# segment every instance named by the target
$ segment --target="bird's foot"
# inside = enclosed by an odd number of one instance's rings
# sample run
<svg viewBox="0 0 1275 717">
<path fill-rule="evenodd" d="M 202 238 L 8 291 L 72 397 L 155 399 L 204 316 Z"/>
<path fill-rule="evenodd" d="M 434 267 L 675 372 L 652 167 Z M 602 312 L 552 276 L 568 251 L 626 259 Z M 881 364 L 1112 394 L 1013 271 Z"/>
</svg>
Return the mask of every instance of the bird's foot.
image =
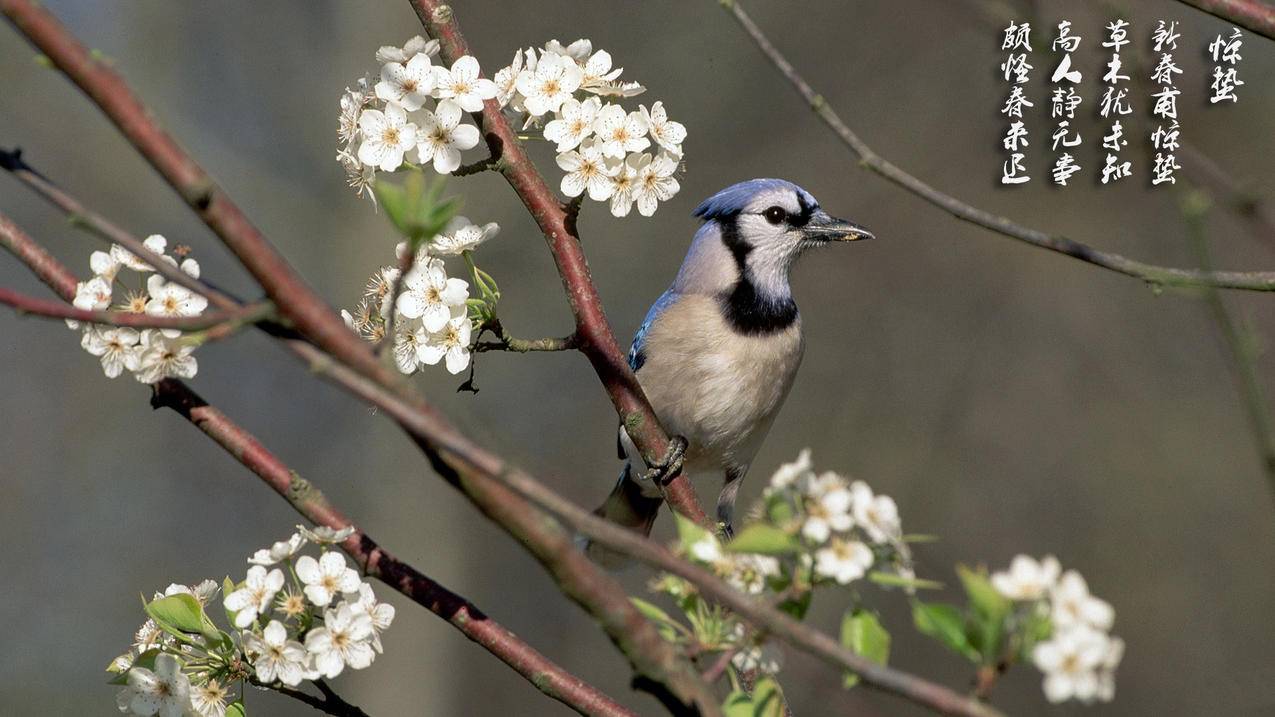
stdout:
<svg viewBox="0 0 1275 717">
<path fill-rule="evenodd" d="M 681 472 L 688 443 L 686 439 L 679 435 L 671 436 L 665 455 L 658 463 L 654 464 L 641 476 L 641 480 L 648 481 L 662 487 L 670 480 Z"/>
</svg>

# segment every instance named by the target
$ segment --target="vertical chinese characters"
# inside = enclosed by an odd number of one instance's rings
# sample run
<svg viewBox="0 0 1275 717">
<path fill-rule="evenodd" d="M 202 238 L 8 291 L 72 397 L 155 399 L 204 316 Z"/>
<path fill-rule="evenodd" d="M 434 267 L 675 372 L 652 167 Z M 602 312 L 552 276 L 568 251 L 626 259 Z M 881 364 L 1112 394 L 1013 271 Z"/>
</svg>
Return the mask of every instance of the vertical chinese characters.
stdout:
<svg viewBox="0 0 1275 717">
<path fill-rule="evenodd" d="M 1012 120 L 1003 140 L 1003 147 L 1010 152 L 1009 158 L 1004 162 L 1001 180 L 1002 184 L 1021 184 L 1031 180 L 1023 163 L 1025 156 L 1024 148 L 1029 144 L 1027 137 L 1028 132 L 1022 119 L 1022 108 L 1035 106 L 1026 98 L 1023 86 L 1028 82 L 1032 67 L 1028 62 L 1028 54 L 1031 50 L 1030 41 L 1030 23 L 1011 23 L 1004 31 L 1002 50 L 1008 50 L 1009 54 L 1000 66 L 1005 80 L 1012 83 L 1010 93 L 1001 113 Z"/>
<path fill-rule="evenodd" d="M 1212 61 L 1216 63 L 1213 68 L 1210 103 L 1215 104 L 1226 100 L 1237 102 L 1236 88 L 1246 83 L 1239 79 L 1236 66 L 1241 58 L 1239 50 L 1242 43 L 1240 29 L 1232 27 L 1230 34 L 1225 39 L 1221 33 L 1208 45 L 1208 51 Z"/>
<path fill-rule="evenodd" d="M 1152 37 L 1154 52 L 1159 53 L 1159 59 L 1150 77 L 1159 89 L 1151 95 L 1154 102 L 1151 114 L 1159 124 L 1150 136 L 1154 152 L 1151 184 L 1176 183 L 1175 173 L 1180 167 L 1174 154 L 1180 145 L 1179 138 L 1180 125 L 1178 120 L 1177 101 L 1180 91 L 1176 88 L 1174 75 L 1181 74 L 1182 70 L 1176 66 L 1171 50 L 1176 50 L 1179 37 L 1176 21 L 1159 20 Z"/>
<path fill-rule="evenodd" d="M 1054 85 L 1051 106 L 1051 117 L 1058 121 L 1052 136 L 1052 148 L 1056 153 L 1061 146 L 1063 150 L 1054 163 L 1052 174 L 1054 183 L 1063 186 L 1067 184 L 1068 179 L 1082 168 L 1067 149 L 1081 145 L 1082 139 L 1078 131 L 1072 131 L 1071 121 L 1075 119 L 1075 110 L 1082 98 L 1074 92 L 1074 86 L 1082 81 L 1082 72 L 1072 67 L 1072 53 L 1076 51 L 1083 37 L 1071 33 L 1071 22 L 1064 20 L 1058 24 L 1058 35 L 1052 43 L 1052 50 L 1064 55 L 1050 77 Z M 1063 83 L 1068 83 L 1065 90 Z"/>
<path fill-rule="evenodd" d="M 1121 18 L 1107 24 L 1108 36 L 1102 47 L 1111 49 L 1112 53 L 1102 80 L 1107 86 L 1100 101 L 1098 110 L 1101 118 L 1112 120 L 1108 132 L 1102 137 L 1102 146 L 1106 150 L 1105 163 L 1102 171 L 1101 182 L 1107 184 L 1131 175 L 1132 166 L 1130 161 L 1120 161 L 1119 153 L 1127 144 L 1119 117 L 1133 113 L 1127 95 L 1128 89 L 1119 86 L 1119 82 L 1128 82 L 1130 77 L 1120 72 L 1122 65 L 1120 53 L 1121 48 L 1129 43 L 1127 29 L 1130 24 Z"/>
</svg>

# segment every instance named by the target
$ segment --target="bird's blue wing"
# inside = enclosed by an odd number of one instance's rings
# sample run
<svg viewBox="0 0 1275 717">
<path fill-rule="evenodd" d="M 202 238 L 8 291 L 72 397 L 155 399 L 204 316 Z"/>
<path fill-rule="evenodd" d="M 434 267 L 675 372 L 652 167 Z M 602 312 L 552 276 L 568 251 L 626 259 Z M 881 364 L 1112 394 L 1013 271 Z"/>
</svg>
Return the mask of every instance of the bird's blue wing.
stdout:
<svg viewBox="0 0 1275 717">
<path fill-rule="evenodd" d="M 635 372 L 639 370 L 646 360 L 645 349 L 645 339 L 650 328 L 666 309 L 675 302 L 679 294 L 670 289 L 663 294 L 650 308 L 642 324 L 636 332 L 628 354 L 628 362 L 631 369 Z"/>
</svg>

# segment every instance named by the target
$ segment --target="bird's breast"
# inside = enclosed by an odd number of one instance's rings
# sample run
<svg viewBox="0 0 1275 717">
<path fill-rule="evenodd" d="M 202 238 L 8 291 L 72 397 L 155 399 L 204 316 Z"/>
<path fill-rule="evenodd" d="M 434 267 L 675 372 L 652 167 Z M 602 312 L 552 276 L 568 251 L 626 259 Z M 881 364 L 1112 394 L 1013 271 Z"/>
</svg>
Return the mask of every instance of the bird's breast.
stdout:
<svg viewBox="0 0 1275 717">
<path fill-rule="evenodd" d="M 723 317 L 718 300 L 707 295 L 688 295 L 667 309 L 648 330 L 644 351 L 646 359 L 637 377 L 665 428 L 686 437 L 691 444 L 688 461 L 706 469 L 728 464 L 746 464 L 784 401 L 801 360 L 803 349 L 800 318 L 782 330 L 761 334 L 744 334 L 733 329 Z"/>
</svg>

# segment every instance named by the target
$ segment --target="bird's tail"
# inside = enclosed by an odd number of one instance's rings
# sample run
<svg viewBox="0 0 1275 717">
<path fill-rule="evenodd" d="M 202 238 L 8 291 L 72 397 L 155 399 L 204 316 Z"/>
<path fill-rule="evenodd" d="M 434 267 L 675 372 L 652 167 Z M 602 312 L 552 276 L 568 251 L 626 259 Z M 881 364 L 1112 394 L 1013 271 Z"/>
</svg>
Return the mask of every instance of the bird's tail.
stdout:
<svg viewBox="0 0 1275 717">
<path fill-rule="evenodd" d="M 645 495 L 637 481 L 632 478 L 630 464 L 626 463 L 617 483 L 603 504 L 593 512 L 607 520 L 645 535 L 649 535 L 662 502 L 662 497 Z M 586 554 L 593 560 L 605 568 L 612 569 L 623 567 L 628 563 L 628 558 L 624 555 L 588 540 L 583 540 L 583 546 Z"/>
</svg>

